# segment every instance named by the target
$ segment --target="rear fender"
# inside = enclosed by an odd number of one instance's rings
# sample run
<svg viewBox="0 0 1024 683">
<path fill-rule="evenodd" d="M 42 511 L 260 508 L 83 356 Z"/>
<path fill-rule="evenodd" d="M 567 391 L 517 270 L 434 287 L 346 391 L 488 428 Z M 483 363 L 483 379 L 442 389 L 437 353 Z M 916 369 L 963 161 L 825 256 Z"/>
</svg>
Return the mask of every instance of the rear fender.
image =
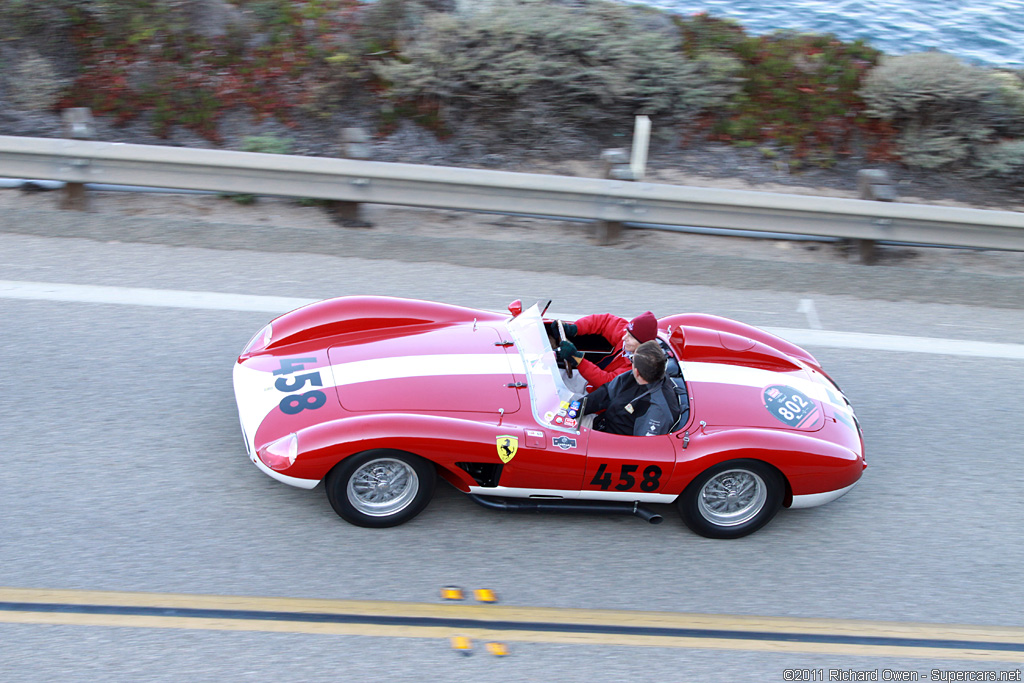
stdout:
<svg viewBox="0 0 1024 683">
<path fill-rule="evenodd" d="M 820 366 L 815 357 L 804 349 L 781 338 L 756 327 L 741 322 L 718 316 L 707 314 L 690 313 L 666 317 L 659 320 L 659 327 L 664 328 L 670 326 L 674 328 L 682 327 L 704 328 L 748 338 L 780 352 L 786 356 L 798 359 L 820 370 Z"/>
<path fill-rule="evenodd" d="M 684 458 L 692 453 L 692 459 L 679 461 L 673 473 L 673 489 L 682 491 L 701 473 L 722 462 L 739 459 L 752 459 L 762 461 L 778 470 L 785 479 L 787 486 L 786 505 L 796 495 L 818 493 L 840 489 L 855 483 L 860 477 L 863 470 L 863 461 L 857 454 L 843 447 L 804 433 L 775 430 L 745 429 L 728 429 L 692 435 L 688 450 L 682 452 Z"/>
</svg>

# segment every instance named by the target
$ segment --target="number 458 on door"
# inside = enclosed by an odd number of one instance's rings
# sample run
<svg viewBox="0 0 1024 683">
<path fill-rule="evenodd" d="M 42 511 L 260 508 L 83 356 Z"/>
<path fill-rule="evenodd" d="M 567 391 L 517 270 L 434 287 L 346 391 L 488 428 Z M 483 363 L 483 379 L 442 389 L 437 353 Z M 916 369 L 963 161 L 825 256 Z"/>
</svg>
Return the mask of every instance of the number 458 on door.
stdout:
<svg viewBox="0 0 1024 683">
<path fill-rule="evenodd" d="M 655 465 L 650 465 L 643 470 L 643 476 L 639 484 L 640 490 L 646 492 L 656 491 L 660 487 L 661 468 Z M 613 488 L 619 491 L 627 491 L 633 489 L 636 485 L 636 478 L 633 473 L 640 469 L 638 465 L 622 464 L 619 474 L 619 481 Z M 595 475 L 590 483 L 593 486 L 599 486 L 603 490 L 608 490 L 612 483 L 612 473 L 608 471 L 608 463 L 600 463 Z"/>
</svg>

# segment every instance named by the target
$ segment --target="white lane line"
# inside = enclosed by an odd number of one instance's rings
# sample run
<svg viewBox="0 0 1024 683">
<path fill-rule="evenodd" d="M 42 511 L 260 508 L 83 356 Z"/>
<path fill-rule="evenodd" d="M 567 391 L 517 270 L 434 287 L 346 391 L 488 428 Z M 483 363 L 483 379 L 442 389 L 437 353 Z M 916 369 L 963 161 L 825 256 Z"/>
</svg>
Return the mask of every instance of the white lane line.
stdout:
<svg viewBox="0 0 1024 683">
<path fill-rule="evenodd" d="M 56 283 L 30 282 L 0 280 L 0 298 L 15 299 L 164 307 L 273 313 L 280 314 L 311 303 L 316 300 L 285 297 L 176 290 L 89 285 L 76 285 Z"/>
<path fill-rule="evenodd" d="M 917 337 L 789 328 L 764 327 L 763 329 L 800 346 L 810 346 L 915 353 L 1024 360 L 1024 345 L 924 337 Z"/>
<path fill-rule="evenodd" d="M 799 306 L 796 310 L 805 314 L 807 318 L 809 327 L 813 329 L 823 329 L 817 313 L 813 299 L 801 299 Z"/>
<path fill-rule="evenodd" d="M 253 312 L 280 314 L 315 301 L 299 298 L 174 290 L 0 280 L 0 299 L 34 300 L 145 306 Z M 765 327 L 765 330 L 801 346 L 837 348 L 1024 360 L 1024 345 L 974 341 L 792 328 Z M 563 319 L 577 319 L 567 316 Z"/>
</svg>

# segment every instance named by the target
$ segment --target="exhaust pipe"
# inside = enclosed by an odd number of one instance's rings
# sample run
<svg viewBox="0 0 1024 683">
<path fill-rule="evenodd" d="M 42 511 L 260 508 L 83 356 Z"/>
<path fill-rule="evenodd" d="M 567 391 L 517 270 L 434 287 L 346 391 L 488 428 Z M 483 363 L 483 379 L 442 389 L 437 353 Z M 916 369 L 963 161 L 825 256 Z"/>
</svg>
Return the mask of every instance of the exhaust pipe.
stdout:
<svg viewBox="0 0 1024 683">
<path fill-rule="evenodd" d="M 604 502 L 546 499 L 509 499 L 467 494 L 470 499 L 485 508 L 493 510 L 527 512 L 546 512 L 636 515 L 652 524 L 660 524 L 663 520 L 662 516 L 642 506 L 637 502 L 630 503 Z"/>
</svg>

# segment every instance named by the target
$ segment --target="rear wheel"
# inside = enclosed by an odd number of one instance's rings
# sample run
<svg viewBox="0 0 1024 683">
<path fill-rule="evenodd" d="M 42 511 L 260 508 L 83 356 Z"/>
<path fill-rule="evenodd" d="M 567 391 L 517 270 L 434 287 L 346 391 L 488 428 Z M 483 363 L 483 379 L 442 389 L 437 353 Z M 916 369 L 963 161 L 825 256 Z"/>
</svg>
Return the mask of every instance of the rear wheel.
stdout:
<svg viewBox="0 0 1024 683">
<path fill-rule="evenodd" d="M 328 500 L 337 514 L 350 523 L 363 527 L 380 528 L 395 526 L 410 520 L 428 505 L 434 489 L 436 474 L 433 464 L 417 456 L 399 451 L 373 450 L 346 458 L 333 468 L 326 478 L 325 483 Z"/>
<path fill-rule="evenodd" d="M 677 501 L 681 516 L 688 527 L 695 532 L 708 538 L 727 539 L 738 538 L 754 532 L 769 522 L 781 507 L 784 494 L 784 483 L 781 474 L 769 465 L 755 460 L 733 460 L 716 465 L 698 476 L 687 488 Z"/>
</svg>

